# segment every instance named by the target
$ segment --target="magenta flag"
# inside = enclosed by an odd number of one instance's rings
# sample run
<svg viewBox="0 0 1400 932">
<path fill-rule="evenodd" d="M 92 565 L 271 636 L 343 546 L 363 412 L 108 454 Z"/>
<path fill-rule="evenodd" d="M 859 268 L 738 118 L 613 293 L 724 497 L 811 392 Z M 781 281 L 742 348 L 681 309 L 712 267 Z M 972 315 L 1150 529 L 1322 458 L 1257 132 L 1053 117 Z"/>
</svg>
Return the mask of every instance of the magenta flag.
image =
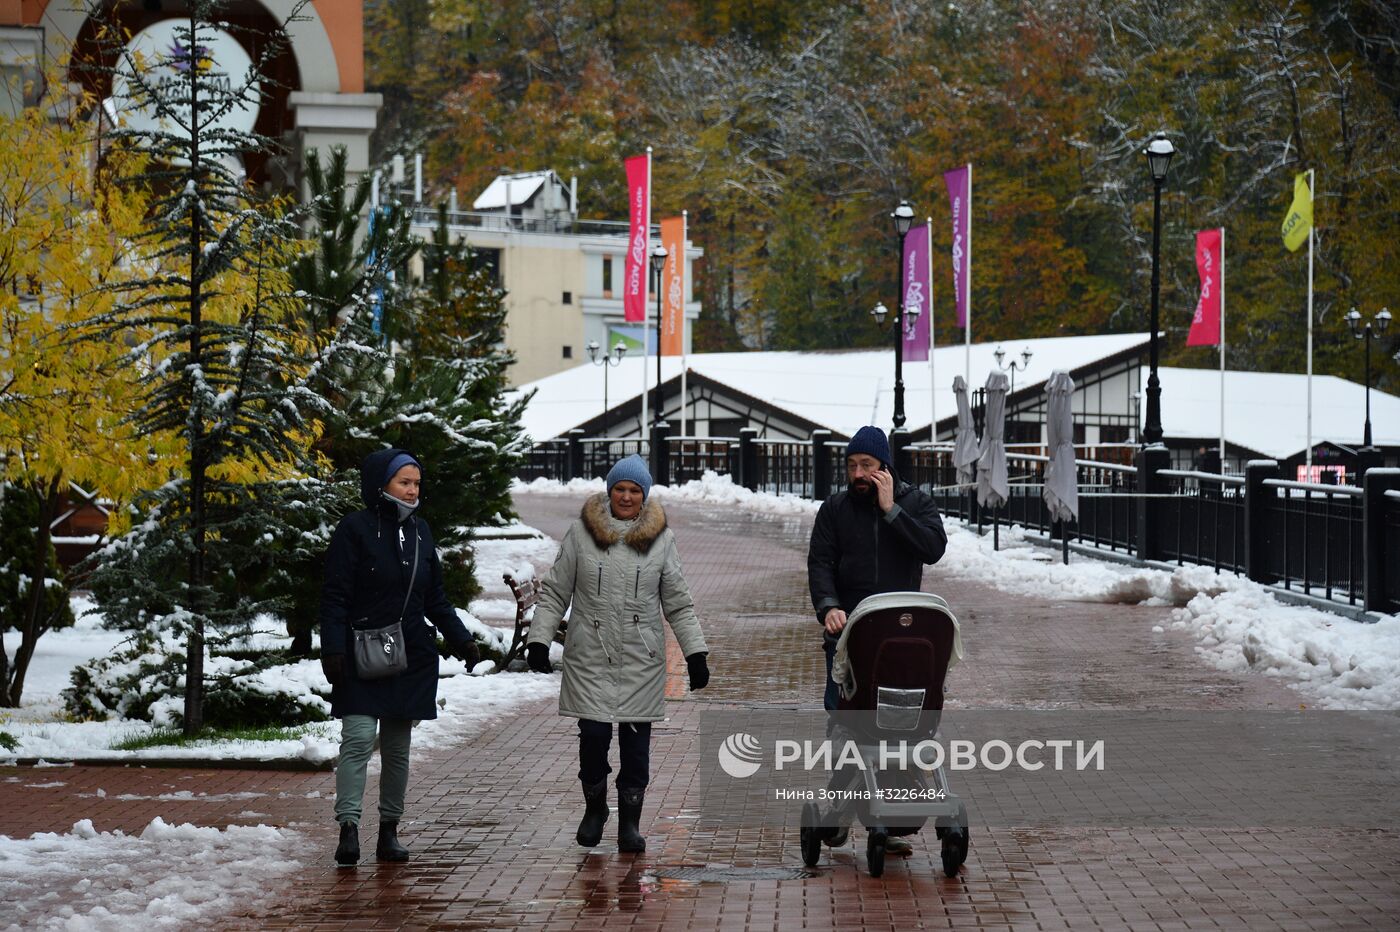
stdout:
<svg viewBox="0 0 1400 932">
<path fill-rule="evenodd" d="M 932 302 L 931 271 L 931 229 L 926 223 L 908 230 L 904 238 L 902 284 L 903 306 L 903 353 L 906 361 L 927 361 L 929 352 Z"/>
<path fill-rule="evenodd" d="M 971 165 L 943 173 L 950 201 L 953 230 L 952 261 L 953 269 L 953 288 L 955 300 L 957 326 L 964 327 L 968 325 L 969 292 L 970 288 L 971 180 Z"/>
<path fill-rule="evenodd" d="M 647 317 L 646 301 L 647 297 L 649 241 L 649 207 L 650 159 L 648 154 L 625 159 L 629 203 L 629 245 L 625 260 L 623 291 L 624 317 L 627 322 L 644 322 Z"/>
<path fill-rule="evenodd" d="M 1218 228 L 1198 232 L 1196 236 L 1196 261 L 1200 282 L 1200 290 L 1197 304 L 1187 340 L 1187 346 L 1214 346 L 1219 344 L 1221 335 L 1223 262 L 1222 249 L 1222 230 Z"/>
</svg>

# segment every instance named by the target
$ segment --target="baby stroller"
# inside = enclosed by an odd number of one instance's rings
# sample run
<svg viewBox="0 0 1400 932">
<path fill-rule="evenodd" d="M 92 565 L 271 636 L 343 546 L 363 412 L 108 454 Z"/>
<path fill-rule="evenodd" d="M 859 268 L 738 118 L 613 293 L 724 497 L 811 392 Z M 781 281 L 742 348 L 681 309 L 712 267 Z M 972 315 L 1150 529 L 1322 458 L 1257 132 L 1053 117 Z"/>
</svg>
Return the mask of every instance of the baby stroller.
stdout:
<svg viewBox="0 0 1400 932">
<path fill-rule="evenodd" d="M 915 834 L 932 817 L 941 843 L 942 868 L 949 877 L 955 876 L 968 854 L 968 817 L 963 802 L 949 791 L 945 769 L 882 768 L 880 742 L 914 744 L 935 739 L 943 702 L 945 674 L 963 655 L 958 623 L 943 598 L 923 592 L 894 592 L 864 598 L 850 616 L 838 645 L 831 675 L 841 688 L 841 700 L 827 732 L 834 747 L 853 741 L 865 766 L 835 769 L 829 784 L 830 809 L 808 801 L 802 810 L 801 847 L 804 864 L 812 868 L 819 862 L 821 845 L 839 838 L 857 817 L 867 830 L 867 859 L 870 876 L 882 876 L 887 837 Z"/>
</svg>

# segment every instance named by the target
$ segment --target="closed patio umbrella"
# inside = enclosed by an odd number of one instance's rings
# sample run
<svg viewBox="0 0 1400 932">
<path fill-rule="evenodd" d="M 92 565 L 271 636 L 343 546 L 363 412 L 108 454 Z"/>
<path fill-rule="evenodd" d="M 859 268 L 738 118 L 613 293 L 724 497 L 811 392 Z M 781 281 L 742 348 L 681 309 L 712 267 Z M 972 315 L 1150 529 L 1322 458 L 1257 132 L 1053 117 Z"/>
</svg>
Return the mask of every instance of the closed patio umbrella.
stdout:
<svg viewBox="0 0 1400 932">
<path fill-rule="evenodd" d="M 956 471 L 956 482 L 960 485 L 973 485 L 976 481 L 976 466 L 979 454 L 977 438 L 969 405 L 967 384 L 963 376 L 959 375 L 953 380 L 953 387 L 957 408 L 957 424 L 953 454 L 953 461 Z"/>
<path fill-rule="evenodd" d="M 1075 520 L 1078 512 L 1077 483 L 1073 438 L 1072 402 L 1074 383 L 1067 371 L 1055 370 L 1046 384 L 1047 399 L 1047 427 L 1049 451 L 1049 461 L 1046 468 L 1043 496 L 1045 504 L 1053 520 L 1063 522 Z"/>
<path fill-rule="evenodd" d="M 1009 496 L 1009 481 L 1004 436 L 1004 416 L 1006 397 L 1009 386 L 1008 376 L 1001 372 L 994 372 L 989 375 L 985 386 L 986 404 L 986 416 L 977 463 L 977 498 L 980 507 L 994 509 L 1004 505 Z"/>
</svg>

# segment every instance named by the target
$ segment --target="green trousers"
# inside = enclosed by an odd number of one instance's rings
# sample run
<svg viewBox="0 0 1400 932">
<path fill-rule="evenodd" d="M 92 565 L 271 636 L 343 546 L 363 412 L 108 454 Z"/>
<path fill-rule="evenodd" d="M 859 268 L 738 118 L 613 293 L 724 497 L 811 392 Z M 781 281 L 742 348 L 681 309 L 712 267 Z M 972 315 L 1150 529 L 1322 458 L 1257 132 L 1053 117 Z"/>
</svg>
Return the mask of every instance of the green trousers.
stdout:
<svg viewBox="0 0 1400 932">
<path fill-rule="evenodd" d="M 408 778 L 412 720 L 381 720 L 365 715 L 345 715 L 342 720 L 342 734 L 339 762 L 336 769 L 336 790 L 335 817 L 337 822 L 360 824 L 368 764 L 374 750 L 376 731 L 378 725 L 381 766 L 379 806 L 380 822 L 398 822 L 402 818 Z"/>
</svg>

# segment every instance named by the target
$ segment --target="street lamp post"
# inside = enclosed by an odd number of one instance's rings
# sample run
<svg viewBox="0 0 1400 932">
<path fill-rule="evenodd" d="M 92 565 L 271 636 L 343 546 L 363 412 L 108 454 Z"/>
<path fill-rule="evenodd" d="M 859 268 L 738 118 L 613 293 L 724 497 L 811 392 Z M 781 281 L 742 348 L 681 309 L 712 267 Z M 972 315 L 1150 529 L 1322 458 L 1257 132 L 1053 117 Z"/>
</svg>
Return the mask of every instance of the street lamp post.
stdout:
<svg viewBox="0 0 1400 932">
<path fill-rule="evenodd" d="M 896 283 L 899 293 L 894 320 L 895 342 L 895 371 L 896 375 L 893 424 L 896 430 L 902 428 L 906 420 L 904 401 L 904 387 L 902 372 L 904 329 L 906 313 L 902 283 L 904 238 L 913 224 L 914 216 L 913 208 L 907 200 L 903 200 L 891 214 L 896 235 L 896 250 L 897 270 Z M 871 314 L 877 325 L 882 326 L 889 311 L 882 303 L 877 303 Z M 914 307 L 907 312 L 911 320 L 917 317 L 920 308 Z"/>
<path fill-rule="evenodd" d="M 1151 140 L 1145 151 L 1153 181 L 1153 223 L 1150 322 L 1150 372 L 1147 389 L 1147 413 L 1142 438 L 1145 445 L 1159 444 L 1163 436 L 1161 421 L 1160 400 L 1161 391 L 1158 376 L 1158 346 L 1160 273 L 1159 269 L 1160 235 L 1160 193 L 1175 149 L 1164 133 L 1158 132 Z"/>
<path fill-rule="evenodd" d="M 1010 388 L 1009 395 L 1014 394 L 1014 380 L 1016 371 L 1024 371 L 1029 365 L 1033 354 L 1029 347 L 1024 348 L 1019 363 L 1014 359 L 1007 365 L 1003 367 L 1003 360 L 1006 354 L 999 345 L 994 354 L 999 370 L 1010 373 Z"/>
<path fill-rule="evenodd" d="M 662 279 L 668 253 L 663 245 L 658 244 L 653 249 L 650 256 L 650 266 L 655 283 L 656 305 L 656 355 L 657 377 L 653 404 L 654 424 L 659 424 L 662 420 L 662 359 L 661 355 L 663 322 L 662 317 Z"/>
<path fill-rule="evenodd" d="M 595 365 L 602 365 L 604 372 L 604 400 L 602 419 L 602 434 L 605 439 L 608 435 L 608 369 L 620 364 L 627 350 L 626 346 L 620 341 L 615 344 L 611 354 L 604 352 L 599 355 L 600 345 L 595 341 L 590 341 L 586 346 L 591 362 Z"/>
<path fill-rule="evenodd" d="M 1391 315 L 1387 308 L 1383 308 L 1373 316 L 1373 320 L 1362 323 L 1362 316 L 1354 306 L 1345 317 L 1347 323 L 1354 337 L 1365 342 L 1365 417 L 1363 439 L 1363 451 L 1372 452 L 1372 430 L 1370 412 L 1370 351 L 1373 328 L 1376 333 L 1383 334 L 1387 329 L 1391 319 Z"/>
</svg>

